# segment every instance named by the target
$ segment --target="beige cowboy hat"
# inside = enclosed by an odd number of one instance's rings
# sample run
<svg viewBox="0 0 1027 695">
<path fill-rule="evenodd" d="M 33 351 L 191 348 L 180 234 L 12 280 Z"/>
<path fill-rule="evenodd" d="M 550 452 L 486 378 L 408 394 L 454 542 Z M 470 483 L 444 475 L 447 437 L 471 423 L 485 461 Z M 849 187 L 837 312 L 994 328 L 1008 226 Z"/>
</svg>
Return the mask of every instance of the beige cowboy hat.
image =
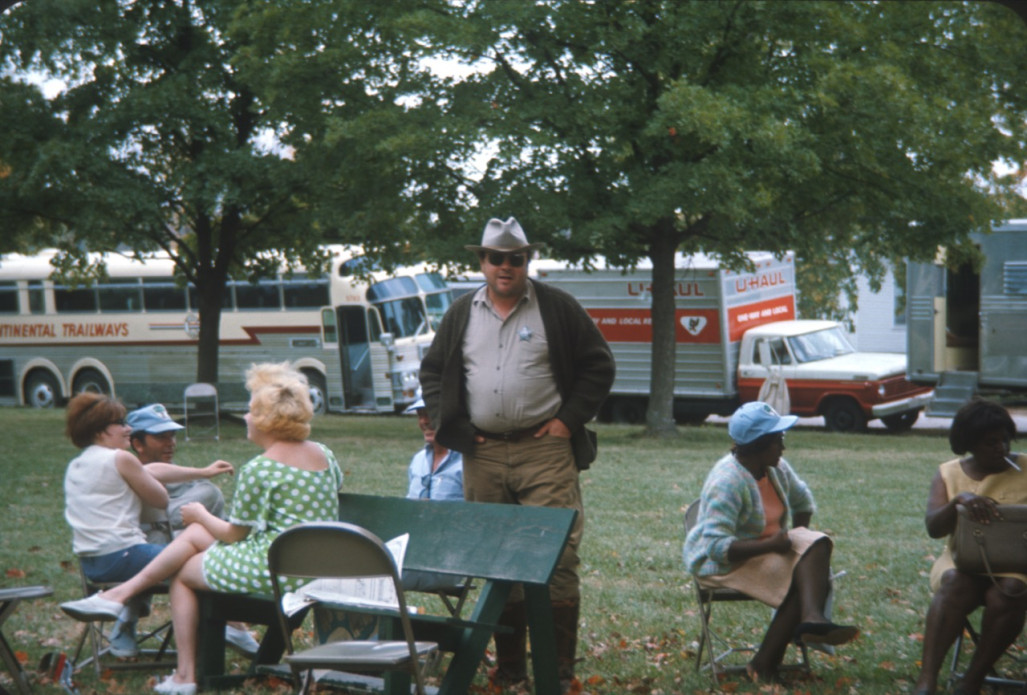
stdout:
<svg viewBox="0 0 1027 695">
<path fill-rule="evenodd" d="M 529 243 L 523 230 L 515 218 L 511 217 L 505 221 L 495 218 L 489 220 L 484 229 L 480 245 L 465 245 L 466 249 L 478 253 L 482 251 L 516 252 L 533 250 L 542 246 L 542 243 Z"/>
</svg>

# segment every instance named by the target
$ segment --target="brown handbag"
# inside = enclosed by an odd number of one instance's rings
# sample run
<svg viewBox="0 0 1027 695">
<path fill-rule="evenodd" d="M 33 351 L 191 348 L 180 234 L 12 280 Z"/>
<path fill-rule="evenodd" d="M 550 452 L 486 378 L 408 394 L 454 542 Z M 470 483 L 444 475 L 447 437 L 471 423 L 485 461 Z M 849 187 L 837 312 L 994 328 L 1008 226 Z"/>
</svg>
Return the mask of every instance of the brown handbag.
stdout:
<svg viewBox="0 0 1027 695">
<path fill-rule="evenodd" d="M 979 574 L 1014 573 L 1027 574 L 1027 505 L 1011 505 L 999 504 L 997 508 L 1000 517 L 987 524 L 976 523 L 969 516 L 967 508 L 957 504 L 957 525 L 949 543 L 956 568 L 966 573 Z"/>
</svg>

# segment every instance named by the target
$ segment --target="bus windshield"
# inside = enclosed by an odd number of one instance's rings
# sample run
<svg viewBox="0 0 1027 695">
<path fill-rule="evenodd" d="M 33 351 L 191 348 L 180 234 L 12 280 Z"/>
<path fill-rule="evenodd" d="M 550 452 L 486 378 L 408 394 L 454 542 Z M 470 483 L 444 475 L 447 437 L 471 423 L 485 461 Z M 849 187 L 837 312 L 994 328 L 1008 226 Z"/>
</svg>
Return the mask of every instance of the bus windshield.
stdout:
<svg viewBox="0 0 1027 695">
<path fill-rule="evenodd" d="M 856 352 L 854 348 L 838 327 L 833 327 L 826 329 L 788 338 L 788 343 L 798 363 L 807 363 L 831 358 Z"/>
</svg>

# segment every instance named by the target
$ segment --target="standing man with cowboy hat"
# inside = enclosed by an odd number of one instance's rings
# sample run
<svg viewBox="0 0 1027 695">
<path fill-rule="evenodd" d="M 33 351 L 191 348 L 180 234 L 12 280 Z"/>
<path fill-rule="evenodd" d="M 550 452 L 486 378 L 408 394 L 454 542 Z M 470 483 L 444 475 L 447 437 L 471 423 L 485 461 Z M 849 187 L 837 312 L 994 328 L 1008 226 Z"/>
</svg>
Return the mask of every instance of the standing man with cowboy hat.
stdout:
<svg viewBox="0 0 1027 695">
<path fill-rule="evenodd" d="M 570 508 L 578 512 L 572 535 L 550 583 L 560 681 L 564 692 L 581 690 L 574 673 L 580 599 L 579 550 L 583 526 L 583 504 L 577 475 L 595 458 L 595 442 L 584 426 L 595 416 L 613 384 L 615 369 L 612 353 L 590 316 L 570 294 L 528 278 L 528 262 L 537 244 L 529 244 L 519 223 L 512 217 L 506 220 L 490 219 L 484 230 L 481 244 L 465 247 L 477 254 L 486 285 L 457 299 L 446 313 L 420 371 L 423 398 L 436 431 L 436 442 L 464 454 L 464 496 L 470 501 Z M 526 650 L 526 619 L 523 592 L 516 587 L 499 621 L 513 632 L 495 634 L 497 666 L 490 679 L 498 686 L 523 687 L 527 681 Z"/>
</svg>

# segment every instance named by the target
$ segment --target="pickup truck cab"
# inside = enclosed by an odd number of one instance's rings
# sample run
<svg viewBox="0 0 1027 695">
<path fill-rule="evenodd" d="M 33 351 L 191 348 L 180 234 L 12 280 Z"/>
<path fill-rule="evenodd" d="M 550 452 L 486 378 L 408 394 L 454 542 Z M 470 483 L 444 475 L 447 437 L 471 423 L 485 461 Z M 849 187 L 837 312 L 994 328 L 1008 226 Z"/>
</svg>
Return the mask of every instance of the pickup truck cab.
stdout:
<svg viewBox="0 0 1027 695">
<path fill-rule="evenodd" d="M 901 431 L 910 429 L 933 396 L 933 389 L 911 383 L 906 377 L 906 358 L 904 354 L 858 352 L 849 341 L 842 326 L 835 321 L 813 320 L 790 320 L 767 323 L 748 329 L 741 338 L 737 383 L 740 403 L 757 400 L 760 388 L 773 370 L 779 370 L 787 384 L 792 414 L 808 417 L 823 416 L 828 430 L 862 432 L 870 420 L 879 418 L 890 431 Z"/>
</svg>

